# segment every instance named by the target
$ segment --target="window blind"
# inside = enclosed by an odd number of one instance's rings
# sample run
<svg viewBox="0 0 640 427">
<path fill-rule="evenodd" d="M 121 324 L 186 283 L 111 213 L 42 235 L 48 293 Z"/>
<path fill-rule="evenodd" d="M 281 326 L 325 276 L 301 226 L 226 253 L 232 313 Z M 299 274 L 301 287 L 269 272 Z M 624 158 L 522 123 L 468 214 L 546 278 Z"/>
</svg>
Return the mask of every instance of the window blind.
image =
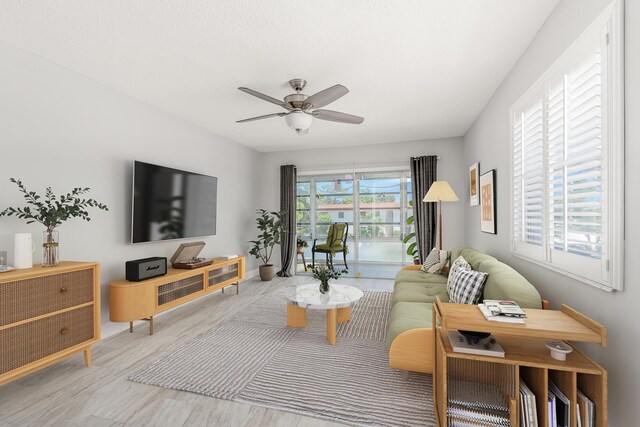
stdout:
<svg viewBox="0 0 640 427">
<path fill-rule="evenodd" d="M 512 171 L 511 217 L 512 251 L 516 254 L 583 279 L 598 286 L 620 289 L 620 284 L 610 284 L 610 256 L 612 247 L 620 247 L 623 238 L 611 224 L 611 217 L 620 218 L 622 206 L 616 208 L 609 201 L 611 191 L 622 191 L 611 187 L 609 163 L 615 156 L 622 157 L 623 138 L 613 138 L 611 129 L 622 120 L 612 114 L 621 112 L 614 107 L 623 98 L 615 79 L 621 74 L 621 65 L 611 60 L 611 35 L 621 22 L 615 22 L 614 7 L 605 20 L 600 18 L 563 55 L 511 109 Z"/>
</svg>

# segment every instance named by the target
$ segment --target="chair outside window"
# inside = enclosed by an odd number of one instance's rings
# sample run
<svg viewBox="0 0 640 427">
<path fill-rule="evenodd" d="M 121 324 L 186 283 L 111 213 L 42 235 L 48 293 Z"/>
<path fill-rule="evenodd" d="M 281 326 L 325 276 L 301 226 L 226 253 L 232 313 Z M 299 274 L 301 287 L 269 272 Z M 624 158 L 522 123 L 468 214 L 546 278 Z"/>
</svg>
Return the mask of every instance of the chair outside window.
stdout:
<svg viewBox="0 0 640 427">
<path fill-rule="evenodd" d="M 346 242 L 348 235 L 348 223 L 332 223 L 329 228 L 327 238 L 327 242 L 323 244 L 317 244 L 317 239 L 314 239 L 312 250 L 312 264 L 315 268 L 315 256 L 316 252 L 325 254 L 327 263 L 333 270 L 333 254 L 342 252 L 346 270 L 348 267 L 346 260 L 346 256 L 348 249 Z"/>
</svg>

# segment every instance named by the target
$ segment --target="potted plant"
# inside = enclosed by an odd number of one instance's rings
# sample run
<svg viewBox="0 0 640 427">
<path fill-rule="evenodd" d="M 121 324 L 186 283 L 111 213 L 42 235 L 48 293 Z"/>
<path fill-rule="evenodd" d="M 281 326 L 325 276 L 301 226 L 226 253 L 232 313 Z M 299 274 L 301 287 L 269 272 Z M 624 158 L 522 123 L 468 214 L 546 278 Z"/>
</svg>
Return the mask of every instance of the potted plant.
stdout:
<svg viewBox="0 0 640 427">
<path fill-rule="evenodd" d="M 412 256 L 414 261 L 414 264 L 418 265 L 420 264 L 419 257 L 419 250 L 417 245 L 416 236 L 416 232 L 412 232 L 404 236 L 403 243 L 408 244 L 406 243 L 413 242 L 407 247 L 406 254 Z M 406 221 L 405 221 L 408 226 L 414 223 L 414 216 L 412 215 L 407 217 Z M 412 206 L 412 202 L 410 202 L 410 206 Z"/>
<path fill-rule="evenodd" d="M 282 222 L 282 218 L 287 212 L 270 212 L 264 209 L 258 209 L 256 221 L 259 232 L 257 239 L 249 242 L 253 244 L 252 248 L 250 249 L 249 254 L 262 261 L 264 263 L 259 268 L 260 276 L 263 281 L 271 281 L 275 273 L 275 269 L 273 265 L 269 263 L 271 257 L 275 246 L 281 243 L 283 234 L 285 233 L 284 226 Z"/>
<path fill-rule="evenodd" d="M 0 217 L 14 215 L 27 220 L 27 224 L 38 222 L 47 227 L 43 233 L 43 254 L 42 267 L 58 266 L 59 262 L 59 235 L 56 228 L 68 219 L 77 217 L 87 221 L 91 221 L 86 208 L 90 207 L 108 211 L 107 206 L 92 199 L 86 199 L 79 197 L 89 192 L 89 188 L 76 187 L 69 193 L 58 196 L 53 194 L 51 187 L 46 188 L 44 198 L 32 191 L 28 191 L 20 179 L 11 178 L 10 182 L 15 183 L 29 206 L 18 208 L 8 207 L 0 213 Z"/>
<path fill-rule="evenodd" d="M 298 236 L 296 241 L 297 247 L 297 251 L 298 253 L 302 253 L 304 248 L 308 247 L 308 242 L 303 238 L 300 236 Z"/>
<path fill-rule="evenodd" d="M 347 272 L 347 270 L 343 270 L 337 271 L 333 269 L 327 265 L 323 264 L 315 267 L 310 263 L 307 267 L 312 271 L 314 279 L 320 280 L 319 290 L 321 294 L 327 294 L 330 290 L 329 279 L 338 279 L 342 274 Z"/>
</svg>

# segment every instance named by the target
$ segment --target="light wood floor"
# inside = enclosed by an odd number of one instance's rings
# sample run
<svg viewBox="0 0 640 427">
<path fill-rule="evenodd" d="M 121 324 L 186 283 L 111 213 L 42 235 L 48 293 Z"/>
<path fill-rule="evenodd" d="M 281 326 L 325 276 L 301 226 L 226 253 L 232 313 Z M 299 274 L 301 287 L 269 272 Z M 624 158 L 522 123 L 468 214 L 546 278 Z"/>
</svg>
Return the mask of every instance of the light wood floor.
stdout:
<svg viewBox="0 0 640 427">
<path fill-rule="evenodd" d="M 235 296 L 235 287 L 228 288 L 225 294 L 217 293 L 154 318 L 154 336 L 149 336 L 147 322 L 137 324 L 133 334 L 128 334 L 128 325 L 122 324 L 127 330 L 103 340 L 93 347 L 93 367 L 85 368 L 81 354 L 11 383 L 0 387 L 0 426 L 43 426 L 47 425 L 96 427 L 105 426 L 246 426 L 335 426 L 339 424 L 286 412 L 218 399 L 187 392 L 170 390 L 126 381 L 125 376 L 147 365 L 168 350 L 208 330 L 223 318 L 244 308 L 275 288 L 289 284 L 311 283 L 313 278 L 297 276 L 293 278 L 276 278 L 271 282 L 262 282 L 257 279 L 251 279 L 241 284 L 239 295 Z M 340 279 L 341 283 L 352 284 L 364 290 L 392 291 L 393 281 L 368 279 Z"/>
</svg>

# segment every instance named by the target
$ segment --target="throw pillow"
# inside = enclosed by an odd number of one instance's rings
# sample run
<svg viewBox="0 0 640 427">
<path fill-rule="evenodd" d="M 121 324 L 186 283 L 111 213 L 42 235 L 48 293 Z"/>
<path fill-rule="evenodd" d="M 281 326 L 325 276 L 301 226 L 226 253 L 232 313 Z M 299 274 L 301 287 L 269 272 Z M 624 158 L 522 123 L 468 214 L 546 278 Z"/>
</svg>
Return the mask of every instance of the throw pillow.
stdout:
<svg viewBox="0 0 640 427">
<path fill-rule="evenodd" d="M 424 262 L 421 268 L 422 272 L 440 274 L 448 262 L 450 256 L 450 252 L 434 248 L 427 257 Z"/>
<path fill-rule="evenodd" d="M 447 282 L 447 292 L 451 298 L 452 292 L 452 287 L 456 273 L 459 268 L 465 268 L 471 270 L 471 266 L 468 263 L 463 256 L 459 256 L 453 263 L 449 271 L 449 274 Z"/>
<path fill-rule="evenodd" d="M 452 289 L 449 295 L 450 299 L 450 302 L 461 304 L 477 304 L 482 296 L 484 285 L 488 274 L 486 273 L 464 268 L 459 268 L 456 273 Z"/>
</svg>

